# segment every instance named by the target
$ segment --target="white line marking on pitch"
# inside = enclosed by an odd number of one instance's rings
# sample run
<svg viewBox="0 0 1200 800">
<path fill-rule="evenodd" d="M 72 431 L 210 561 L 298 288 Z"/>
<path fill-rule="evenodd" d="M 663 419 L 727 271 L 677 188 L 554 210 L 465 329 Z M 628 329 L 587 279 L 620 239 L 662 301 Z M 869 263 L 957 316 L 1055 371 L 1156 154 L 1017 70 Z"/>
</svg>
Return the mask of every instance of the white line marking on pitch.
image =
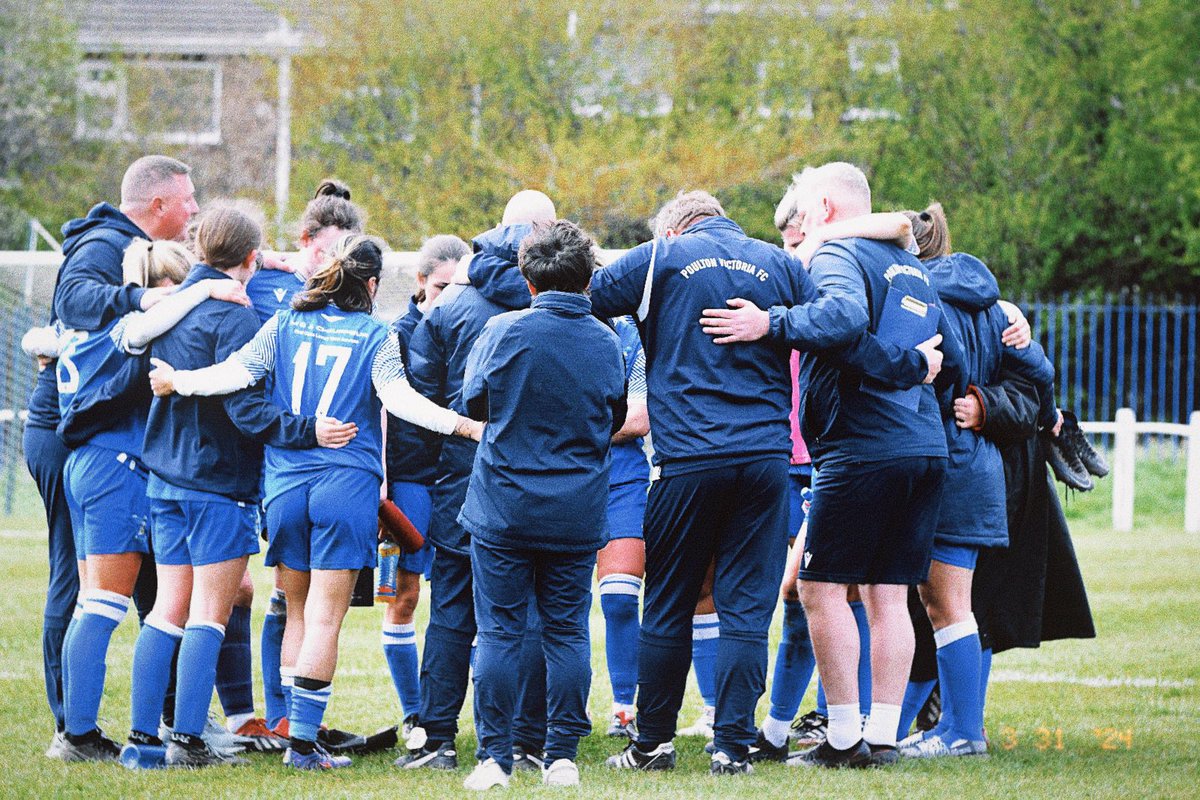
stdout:
<svg viewBox="0 0 1200 800">
<path fill-rule="evenodd" d="M 1196 682 L 1190 679 L 1180 680 L 1172 680 L 1144 677 L 1088 677 L 1051 673 L 1027 673 L 1009 670 L 993 670 L 991 677 L 991 682 L 1060 683 L 1100 688 L 1124 687 L 1141 688 L 1185 688 L 1194 686 Z"/>
</svg>

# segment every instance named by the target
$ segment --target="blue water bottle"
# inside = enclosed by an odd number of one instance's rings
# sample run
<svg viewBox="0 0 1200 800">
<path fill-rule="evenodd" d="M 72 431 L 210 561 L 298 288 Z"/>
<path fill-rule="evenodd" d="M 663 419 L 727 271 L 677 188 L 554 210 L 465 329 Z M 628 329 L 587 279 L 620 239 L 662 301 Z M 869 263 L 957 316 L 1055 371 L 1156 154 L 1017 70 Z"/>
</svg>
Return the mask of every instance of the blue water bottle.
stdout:
<svg viewBox="0 0 1200 800">
<path fill-rule="evenodd" d="M 120 753 L 120 762 L 127 768 L 132 770 L 141 769 L 157 769 L 166 767 L 165 760 L 166 747 L 162 745 L 142 744 L 131 744 L 125 744 Z"/>
</svg>

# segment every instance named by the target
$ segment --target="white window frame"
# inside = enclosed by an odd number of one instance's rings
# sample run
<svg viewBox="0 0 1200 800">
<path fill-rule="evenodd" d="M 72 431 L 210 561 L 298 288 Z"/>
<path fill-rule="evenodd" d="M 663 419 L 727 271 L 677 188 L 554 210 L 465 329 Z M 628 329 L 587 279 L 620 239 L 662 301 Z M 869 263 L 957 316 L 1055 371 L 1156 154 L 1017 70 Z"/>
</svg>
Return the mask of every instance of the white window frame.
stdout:
<svg viewBox="0 0 1200 800">
<path fill-rule="evenodd" d="M 116 99 L 112 125 L 106 129 L 89 126 L 81 113 L 77 114 L 75 139 L 96 139 L 131 142 L 147 140 L 169 144 L 194 145 L 217 145 L 221 143 L 221 114 L 223 87 L 223 63 L 219 60 L 192 61 L 160 59 L 138 59 L 137 64 L 151 69 L 172 70 L 182 69 L 211 72 L 212 78 L 212 109 L 208 127 L 200 131 L 156 131 L 142 136 L 129 129 L 128 108 L 128 73 L 125 67 L 132 59 L 114 60 L 96 57 L 86 57 L 77 68 L 76 96 Z M 113 70 L 115 74 L 112 81 L 93 81 L 89 75 L 96 69 Z"/>
<path fill-rule="evenodd" d="M 889 38 L 874 38 L 854 37 L 848 43 L 848 57 L 851 74 L 859 73 L 869 68 L 878 76 L 893 75 L 899 75 L 900 65 L 900 48 L 897 40 Z M 897 121 L 901 119 L 901 114 L 891 109 L 872 107 L 850 107 L 840 116 L 840 121 L 845 122 Z M 889 48 L 891 57 L 884 61 L 878 61 L 868 65 L 862 52 L 868 48 L 875 48 L 881 46 Z"/>
</svg>

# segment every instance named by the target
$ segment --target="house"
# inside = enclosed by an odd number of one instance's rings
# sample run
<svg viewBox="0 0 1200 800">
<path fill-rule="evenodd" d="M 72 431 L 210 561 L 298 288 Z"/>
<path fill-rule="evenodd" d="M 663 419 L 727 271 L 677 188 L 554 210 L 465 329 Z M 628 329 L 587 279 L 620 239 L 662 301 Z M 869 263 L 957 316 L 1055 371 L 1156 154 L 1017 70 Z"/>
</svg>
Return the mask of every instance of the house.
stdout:
<svg viewBox="0 0 1200 800">
<path fill-rule="evenodd" d="M 291 59 L 311 38 L 266 4 L 247 0 L 190 0 L 186 3 L 157 0 L 85 0 L 79 4 L 78 42 L 83 56 L 77 76 L 78 109 L 74 136 L 139 143 L 149 150 L 157 145 L 194 165 L 196 181 L 203 197 L 242 195 L 261 198 L 264 186 L 274 186 L 277 234 L 282 234 L 282 215 L 287 206 L 291 150 L 290 129 Z"/>
</svg>

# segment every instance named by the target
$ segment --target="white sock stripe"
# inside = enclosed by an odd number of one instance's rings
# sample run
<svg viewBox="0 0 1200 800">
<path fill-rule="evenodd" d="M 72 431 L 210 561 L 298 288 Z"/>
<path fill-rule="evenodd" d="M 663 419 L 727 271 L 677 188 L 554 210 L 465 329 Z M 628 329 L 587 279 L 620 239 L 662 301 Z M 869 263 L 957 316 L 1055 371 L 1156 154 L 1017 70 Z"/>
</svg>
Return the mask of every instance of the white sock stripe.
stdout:
<svg viewBox="0 0 1200 800">
<path fill-rule="evenodd" d="M 973 614 L 966 619 L 943 628 L 934 632 L 935 644 L 940 648 L 962 639 L 978 633 L 978 626 Z"/>
<path fill-rule="evenodd" d="M 190 622 L 186 625 L 185 630 L 193 628 L 207 628 L 217 633 L 223 638 L 226 632 L 225 626 L 211 621 L 199 621 L 197 622 Z"/>
<path fill-rule="evenodd" d="M 112 605 L 128 608 L 132 601 L 130 597 L 118 593 L 100 589 L 88 589 L 81 600 L 85 603 L 90 600 L 107 602 Z"/>
<path fill-rule="evenodd" d="M 286 596 L 283 590 L 279 588 L 273 589 L 269 599 L 272 600 L 285 600 Z"/>
<path fill-rule="evenodd" d="M 604 577 L 599 580 L 599 585 L 602 587 L 610 583 L 625 583 L 641 587 L 643 584 L 643 579 L 635 575 L 624 573 L 614 573 Z"/>
<path fill-rule="evenodd" d="M 416 638 L 415 634 L 403 635 L 395 635 L 384 633 L 381 638 L 383 646 L 395 646 L 416 645 Z"/>
<path fill-rule="evenodd" d="M 698 614 L 693 616 L 693 626 L 715 625 L 719 623 L 719 616 L 716 612 L 709 614 Z"/>
<path fill-rule="evenodd" d="M 120 624 L 128 613 L 128 607 L 120 608 L 100 600 L 96 600 L 88 599 L 83 606 L 81 616 L 86 615 L 100 616 L 113 620 L 117 623 Z"/>
<path fill-rule="evenodd" d="M 719 627 L 713 627 L 693 628 L 693 640 L 705 641 L 719 638 L 720 634 Z"/>
<path fill-rule="evenodd" d="M 617 595 L 638 597 L 641 593 L 642 586 L 641 581 L 633 582 L 623 580 L 619 581 L 610 581 L 606 579 L 599 584 L 599 593 L 601 596 L 608 595 Z"/>
<path fill-rule="evenodd" d="M 292 690 L 293 696 L 300 696 L 319 701 L 328 701 L 332 691 L 332 685 L 319 689 L 307 689 L 293 685 Z"/>
<path fill-rule="evenodd" d="M 382 632 L 385 634 L 397 635 L 410 634 L 415 634 L 415 623 L 399 624 L 392 624 L 384 622 L 382 626 Z"/>
<path fill-rule="evenodd" d="M 181 638 L 184 633 L 183 629 L 171 623 L 162 616 L 153 612 L 146 617 L 144 624 L 174 638 Z"/>
</svg>

